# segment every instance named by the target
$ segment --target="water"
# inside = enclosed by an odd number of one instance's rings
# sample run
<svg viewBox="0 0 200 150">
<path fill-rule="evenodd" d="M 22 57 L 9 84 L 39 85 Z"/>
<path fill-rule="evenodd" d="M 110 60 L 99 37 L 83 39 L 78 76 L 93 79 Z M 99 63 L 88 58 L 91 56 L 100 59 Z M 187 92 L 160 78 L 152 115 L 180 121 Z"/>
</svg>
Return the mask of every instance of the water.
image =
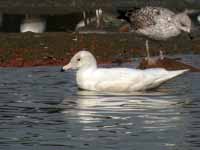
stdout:
<svg viewBox="0 0 200 150">
<path fill-rule="evenodd" d="M 74 81 L 74 72 L 70 71 L 65 73 L 59 73 L 59 67 L 38 67 L 34 68 L 12 68 L 0 69 L 0 150 L 33 150 L 37 149 L 46 150 L 86 149 L 109 150 L 114 149 L 141 150 L 190 150 L 198 150 L 200 146 L 200 78 L 199 73 L 188 73 L 167 83 L 155 91 L 131 93 L 127 94 L 119 93 L 118 94 L 97 92 L 82 91 L 78 90 Z M 199 60 L 200 56 L 186 55 L 184 60 L 190 63 L 199 64 Z"/>
</svg>

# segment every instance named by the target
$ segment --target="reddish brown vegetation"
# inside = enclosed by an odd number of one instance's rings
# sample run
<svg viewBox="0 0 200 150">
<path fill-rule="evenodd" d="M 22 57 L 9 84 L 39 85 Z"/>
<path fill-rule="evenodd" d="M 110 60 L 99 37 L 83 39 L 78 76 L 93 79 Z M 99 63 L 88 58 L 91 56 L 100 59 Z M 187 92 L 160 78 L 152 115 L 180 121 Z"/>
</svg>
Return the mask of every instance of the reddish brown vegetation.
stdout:
<svg viewBox="0 0 200 150">
<path fill-rule="evenodd" d="M 21 48 L 19 49 L 0 49 L 0 67 L 22 67 L 41 66 L 58 66 L 63 65 L 68 63 L 71 58 L 76 52 L 80 50 L 80 49 L 81 48 L 77 49 L 72 48 L 68 50 L 68 52 L 62 55 L 56 56 L 53 54 L 49 54 L 51 53 L 47 50 L 43 49 L 25 49 Z M 129 61 L 129 59 L 117 58 L 108 51 L 107 53 L 103 53 L 98 51 L 93 51 L 93 52 L 97 59 L 99 64 L 109 64 L 114 63 L 121 64 L 121 63 Z M 96 46 L 94 42 L 94 47 Z M 130 52 L 132 52 L 131 49 Z"/>
<path fill-rule="evenodd" d="M 200 69 L 198 68 L 196 68 L 190 65 L 180 62 L 175 59 L 171 59 L 171 58 L 164 57 L 163 59 L 157 58 L 158 59 L 149 60 L 146 58 L 142 59 L 138 67 L 138 68 L 142 69 L 151 68 L 164 68 L 168 70 L 173 70 L 186 69 L 190 69 L 191 72 L 200 72 Z"/>
</svg>

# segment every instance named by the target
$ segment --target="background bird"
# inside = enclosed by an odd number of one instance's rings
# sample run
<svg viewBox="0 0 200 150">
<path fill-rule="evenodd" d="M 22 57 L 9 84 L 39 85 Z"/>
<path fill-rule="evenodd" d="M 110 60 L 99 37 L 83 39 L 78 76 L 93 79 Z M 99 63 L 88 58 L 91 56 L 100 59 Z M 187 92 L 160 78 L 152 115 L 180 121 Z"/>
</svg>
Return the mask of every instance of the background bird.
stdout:
<svg viewBox="0 0 200 150">
<path fill-rule="evenodd" d="M 166 8 L 158 7 L 146 7 L 142 8 L 136 8 L 125 10 L 117 10 L 120 15 L 116 18 L 126 20 L 130 25 L 131 32 L 134 32 L 152 39 L 157 40 L 166 40 L 169 38 L 177 36 L 182 32 L 185 32 L 190 33 L 192 24 L 191 20 L 188 15 L 186 11 L 179 13 L 176 14 L 172 11 Z M 148 40 L 146 40 L 146 50 L 149 55 L 149 51 Z"/>
</svg>

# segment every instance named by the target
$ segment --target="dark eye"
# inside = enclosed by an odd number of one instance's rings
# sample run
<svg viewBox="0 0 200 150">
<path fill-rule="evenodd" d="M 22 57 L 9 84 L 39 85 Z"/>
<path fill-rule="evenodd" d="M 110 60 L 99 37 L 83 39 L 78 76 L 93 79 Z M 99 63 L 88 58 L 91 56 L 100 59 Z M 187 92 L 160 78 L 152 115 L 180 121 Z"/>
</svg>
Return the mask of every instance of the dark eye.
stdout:
<svg viewBox="0 0 200 150">
<path fill-rule="evenodd" d="M 181 26 L 186 27 L 187 25 L 183 23 L 181 23 Z"/>
<path fill-rule="evenodd" d="M 82 59 L 78 58 L 77 61 L 80 61 Z"/>
</svg>

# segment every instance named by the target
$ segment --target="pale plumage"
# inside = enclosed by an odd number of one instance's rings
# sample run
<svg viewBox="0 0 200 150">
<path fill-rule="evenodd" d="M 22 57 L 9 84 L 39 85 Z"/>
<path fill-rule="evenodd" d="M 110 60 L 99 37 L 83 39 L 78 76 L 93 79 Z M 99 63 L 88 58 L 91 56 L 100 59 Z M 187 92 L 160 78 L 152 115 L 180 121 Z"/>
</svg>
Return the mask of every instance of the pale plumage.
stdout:
<svg viewBox="0 0 200 150">
<path fill-rule="evenodd" d="M 69 64 L 63 67 L 62 70 L 63 71 L 70 69 L 70 68 L 78 70 L 76 74 L 76 79 L 78 87 L 85 90 L 103 91 L 116 92 L 126 92 L 137 91 L 146 90 L 158 87 L 160 85 L 170 79 L 182 74 L 189 70 L 169 71 L 159 68 L 142 70 L 138 69 L 124 68 L 98 68 L 97 65 L 95 57 L 89 52 L 87 51 L 81 51 L 74 55 Z"/>
<path fill-rule="evenodd" d="M 197 20 L 200 25 L 200 13 L 197 17 Z"/>
<path fill-rule="evenodd" d="M 22 22 L 20 26 L 20 32 L 24 33 L 25 32 L 41 33 L 45 32 L 46 26 L 46 21 L 43 19 L 39 17 L 26 17 Z"/>
</svg>

